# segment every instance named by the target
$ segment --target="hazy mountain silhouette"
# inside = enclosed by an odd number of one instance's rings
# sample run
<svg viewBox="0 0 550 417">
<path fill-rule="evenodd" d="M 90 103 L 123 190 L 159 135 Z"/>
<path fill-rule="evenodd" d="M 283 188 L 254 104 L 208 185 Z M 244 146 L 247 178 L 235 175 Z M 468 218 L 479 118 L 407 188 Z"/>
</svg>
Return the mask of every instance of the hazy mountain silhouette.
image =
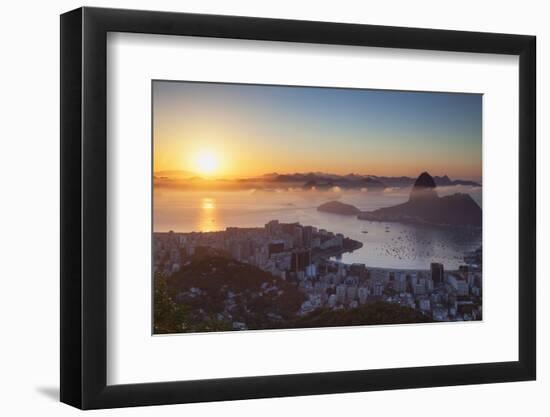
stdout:
<svg viewBox="0 0 550 417">
<path fill-rule="evenodd" d="M 356 207 L 352 205 L 339 202 L 340 201 L 331 201 L 321 205 L 316 209 L 319 211 L 331 213 L 335 214 L 348 215 L 356 215 L 360 213 L 360 210 Z"/>
<path fill-rule="evenodd" d="M 415 182 L 413 186 L 409 197 L 409 201 L 432 200 L 439 198 L 435 190 L 436 186 L 435 180 L 426 172 L 422 172 Z"/>
<path fill-rule="evenodd" d="M 422 223 L 440 225 L 469 226 L 482 227 L 482 210 L 469 194 L 457 193 L 449 196 L 441 197 L 437 196 L 435 180 L 425 171 L 416 179 L 410 194 L 409 201 L 395 206 L 380 209 L 369 212 L 363 212 L 358 215 L 359 219 L 375 221 L 384 221 L 412 223 Z"/>
<path fill-rule="evenodd" d="M 398 177 L 376 176 L 371 176 L 369 177 L 379 181 L 388 187 L 405 188 L 414 185 L 415 179 L 410 177 L 402 176 Z M 474 181 L 457 179 L 453 180 L 446 175 L 442 176 L 437 176 L 431 177 L 436 185 L 441 187 L 444 186 L 454 186 L 458 185 L 465 186 L 471 186 L 478 187 L 482 185 L 479 183 Z"/>
</svg>

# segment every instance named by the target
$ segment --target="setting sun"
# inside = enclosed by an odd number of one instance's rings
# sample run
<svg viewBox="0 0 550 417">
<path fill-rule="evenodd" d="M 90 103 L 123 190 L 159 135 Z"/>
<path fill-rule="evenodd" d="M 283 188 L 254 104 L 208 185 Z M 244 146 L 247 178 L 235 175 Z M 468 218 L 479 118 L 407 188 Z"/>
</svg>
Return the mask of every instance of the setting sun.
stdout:
<svg viewBox="0 0 550 417">
<path fill-rule="evenodd" d="M 219 165 L 219 161 L 216 155 L 211 151 L 207 150 L 203 150 L 196 155 L 195 160 L 195 168 L 198 173 L 207 175 L 213 173 L 217 170 Z"/>
</svg>

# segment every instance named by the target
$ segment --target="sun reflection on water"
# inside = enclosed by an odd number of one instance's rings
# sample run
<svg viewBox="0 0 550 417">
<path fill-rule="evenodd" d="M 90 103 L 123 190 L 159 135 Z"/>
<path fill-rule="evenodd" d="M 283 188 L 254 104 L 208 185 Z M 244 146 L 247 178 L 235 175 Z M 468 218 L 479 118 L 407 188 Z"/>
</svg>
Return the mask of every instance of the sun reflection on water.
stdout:
<svg viewBox="0 0 550 417">
<path fill-rule="evenodd" d="M 209 232 L 219 230 L 217 222 L 217 218 L 216 201 L 212 198 L 202 198 L 200 204 L 199 230 L 203 232 Z"/>
</svg>

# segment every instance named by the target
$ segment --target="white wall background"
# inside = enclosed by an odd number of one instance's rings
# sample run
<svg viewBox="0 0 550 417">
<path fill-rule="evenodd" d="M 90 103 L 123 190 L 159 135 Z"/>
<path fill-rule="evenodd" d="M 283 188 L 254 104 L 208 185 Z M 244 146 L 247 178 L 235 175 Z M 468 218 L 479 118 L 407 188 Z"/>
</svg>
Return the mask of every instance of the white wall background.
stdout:
<svg viewBox="0 0 550 417">
<path fill-rule="evenodd" d="M 59 14 L 82 5 L 78 1 L 63 0 L 55 2 L 11 2 L 3 4 L 1 21 L 0 110 L 1 131 L 0 182 L 3 197 L 0 206 L 0 320 L 2 335 L 0 346 L 0 409 L 2 415 L 76 415 L 78 411 L 58 402 L 59 294 L 59 220 Z M 550 93 L 550 84 L 543 73 L 548 71 L 550 55 L 550 30 L 544 1 L 471 1 L 449 2 L 420 0 L 373 2 L 340 0 L 336 2 L 281 0 L 266 2 L 250 0 L 198 0 L 178 1 L 160 0 L 88 1 L 85 5 L 318 20 L 389 25 L 533 34 L 538 36 L 538 81 L 539 243 L 538 256 L 541 261 L 550 249 L 550 221 L 539 213 L 550 210 L 550 193 L 542 188 L 550 179 L 550 165 L 541 166 L 550 156 L 550 147 L 541 140 L 548 132 L 548 124 L 543 118 Z M 537 382 L 305 397 L 98 411 L 93 415 L 175 415 L 212 416 L 216 415 L 265 416 L 295 415 L 303 413 L 325 416 L 347 413 L 421 416 L 518 415 L 543 416 L 550 412 L 547 396 L 550 391 L 550 367 L 549 363 L 550 327 L 545 323 L 550 317 L 550 304 L 544 302 L 543 295 L 549 293 L 550 286 L 539 263 L 538 343 L 539 361 Z"/>
</svg>

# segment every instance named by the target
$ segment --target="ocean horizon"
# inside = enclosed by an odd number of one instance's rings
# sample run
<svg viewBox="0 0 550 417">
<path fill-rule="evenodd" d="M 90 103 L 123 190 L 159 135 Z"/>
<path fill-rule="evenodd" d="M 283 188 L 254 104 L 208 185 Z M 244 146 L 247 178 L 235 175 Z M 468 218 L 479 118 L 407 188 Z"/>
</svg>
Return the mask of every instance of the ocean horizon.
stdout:
<svg viewBox="0 0 550 417">
<path fill-rule="evenodd" d="M 262 227 L 272 219 L 287 223 L 297 222 L 343 235 L 363 243 L 363 247 L 352 252 L 346 253 L 336 259 L 346 263 L 363 263 L 370 267 L 404 269 L 429 269 L 431 262 L 441 262 L 447 270 L 457 269 L 463 262 L 464 253 L 477 249 L 482 243 L 482 229 L 449 227 L 358 220 L 356 216 L 335 214 L 317 211 L 317 207 L 326 202 L 335 200 L 356 206 L 363 211 L 369 211 L 402 203 L 408 200 L 410 188 L 394 189 L 377 192 L 331 190 L 327 191 L 299 190 L 291 189 L 272 191 L 252 190 L 230 191 L 184 191 L 167 188 L 155 188 L 153 224 L 155 233 L 171 231 L 183 233 L 222 231 L 229 227 Z M 482 187 L 459 186 L 437 187 L 440 196 L 467 192 L 482 208 Z"/>
</svg>

